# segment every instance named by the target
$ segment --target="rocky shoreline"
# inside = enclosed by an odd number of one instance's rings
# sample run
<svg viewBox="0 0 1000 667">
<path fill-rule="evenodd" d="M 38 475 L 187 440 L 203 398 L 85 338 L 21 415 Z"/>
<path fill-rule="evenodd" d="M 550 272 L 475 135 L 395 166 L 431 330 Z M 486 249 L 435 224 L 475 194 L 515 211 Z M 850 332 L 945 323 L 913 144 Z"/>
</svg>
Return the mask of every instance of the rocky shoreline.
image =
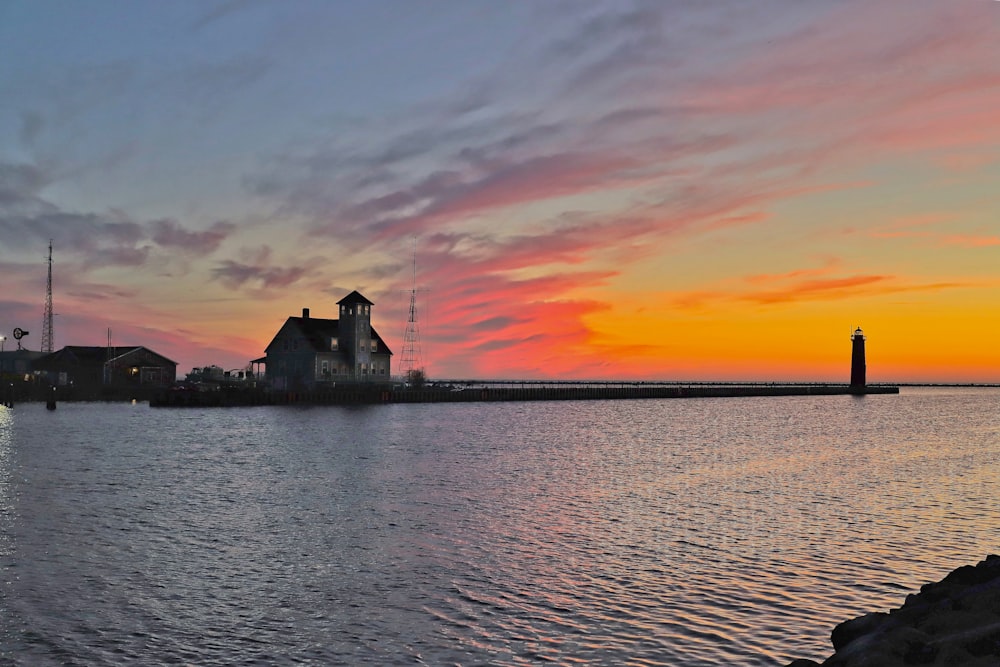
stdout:
<svg viewBox="0 0 1000 667">
<path fill-rule="evenodd" d="M 808 659 L 793 660 L 787 667 L 894 667 L 898 665 L 952 665 L 994 667 L 1000 664 L 1000 555 L 990 555 L 978 564 L 959 567 L 940 581 L 922 586 L 919 593 L 909 595 L 902 606 L 889 612 L 870 613 L 837 625 L 830 636 L 835 653 L 821 663 Z"/>
</svg>

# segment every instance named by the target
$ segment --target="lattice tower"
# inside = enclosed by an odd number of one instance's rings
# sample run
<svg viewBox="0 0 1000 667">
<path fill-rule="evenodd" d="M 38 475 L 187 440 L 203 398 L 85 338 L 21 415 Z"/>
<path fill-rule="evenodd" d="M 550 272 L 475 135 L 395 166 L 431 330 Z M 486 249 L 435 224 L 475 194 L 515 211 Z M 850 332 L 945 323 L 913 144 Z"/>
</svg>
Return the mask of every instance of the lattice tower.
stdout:
<svg viewBox="0 0 1000 667">
<path fill-rule="evenodd" d="M 41 343 L 41 351 L 49 353 L 53 352 L 53 314 L 52 291 L 52 242 L 50 238 L 48 250 L 48 261 L 47 286 L 43 317 Z"/>
<path fill-rule="evenodd" d="M 414 288 L 410 293 L 409 313 L 406 327 L 404 335 L 403 347 L 401 359 L 401 374 L 405 376 L 412 371 L 420 368 L 420 351 L 419 332 L 417 320 L 416 297 L 416 291 Z"/>
<path fill-rule="evenodd" d="M 403 339 L 403 347 L 400 362 L 400 372 L 405 378 L 412 371 L 422 369 L 421 349 L 417 313 L 417 293 L 424 290 L 417 290 L 415 279 L 416 271 L 416 249 L 414 240 L 414 249 L 412 269 L 412 286 L 409 291 L 410 299 L 408 317 Z"/>
</svg>

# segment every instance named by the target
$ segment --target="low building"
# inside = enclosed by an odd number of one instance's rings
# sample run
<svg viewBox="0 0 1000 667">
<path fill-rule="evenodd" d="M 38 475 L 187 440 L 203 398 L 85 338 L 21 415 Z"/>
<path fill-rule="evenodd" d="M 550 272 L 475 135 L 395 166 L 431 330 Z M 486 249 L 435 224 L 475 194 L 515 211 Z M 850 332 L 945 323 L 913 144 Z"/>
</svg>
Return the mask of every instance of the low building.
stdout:
<svg viewBox="0 0 1000 667">
<path fill-rule="evenodd" d="M 46 356 L 45 352 L 32 351 L 21 349 L 0 352 L 0 376 L 15 376 L 20 377 L 32 373 L 35 361 Z"/>
<path fill-rule="evenodd" d="M 56 386 L 72 386 L 80 388 L 113 387 L 161 387 L 171 385 L 176 379 L 177 363 L 145 347 L 123 346 L 68 346 L 36 360 L 33 365 L 34 370 L 46 373 L 50 383 Z"/>
<path fill-rule="evenodd" d="M 304 308 L 301 317 L 289 317 L 266 348 L 266 378 L 275 390 L 302 390 L 346 382 L 367 382 L 390 381 L 390 365 L 392 352 L 371 324 L 371 309 L 374 304 L 358 292 L 353 291 L 338 302 L 340 319 L 312 318 L 309 308 Z"/>
</svg>

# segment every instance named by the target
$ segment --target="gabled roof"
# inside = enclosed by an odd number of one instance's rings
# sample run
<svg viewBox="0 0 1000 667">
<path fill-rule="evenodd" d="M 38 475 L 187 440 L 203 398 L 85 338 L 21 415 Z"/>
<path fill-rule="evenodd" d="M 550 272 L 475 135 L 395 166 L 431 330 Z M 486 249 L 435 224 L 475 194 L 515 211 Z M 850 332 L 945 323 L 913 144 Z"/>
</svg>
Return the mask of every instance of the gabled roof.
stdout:
<svg viewBox="0 0 1000 667">
<path fill-rule="evenodd" d="M 377 340 L 380 345 L 380 350 L 383 350 L 390 355 L 394 354 L 385 342 L 377 332 L 374 327 L 371 327 L 370 335 L 372 339 Z"/>
<path fill-rule="evenodd" d="M 355 305 L 357 304 L 374 305 L 372 302 L 355 290 L 336 303 L 339 305 Z"/>
<path fill-rule="evenodd" d="M 329 345 L 329 338 L 339 338 L 339 320 L 308 317 L 289 317 L 269 344 L 266 349 L 271 347 L 282 331 L 290 325 L 294 325 L 306 338 L 311 349 L 316 352 L 330 352 Z M 372 326 L 369 335 L 380 344 L 380 348 L 389 354 L 393 354 L 385 342 Z"/>
<path fill-rule="evenodd" d="M 306 338 L 311 348 L 318 352 L 329 351 L 329 339 L 339 337 L 339 320 L 318 318 L 289 317 L 286 323 L 293 323 Z"/>
</svg>

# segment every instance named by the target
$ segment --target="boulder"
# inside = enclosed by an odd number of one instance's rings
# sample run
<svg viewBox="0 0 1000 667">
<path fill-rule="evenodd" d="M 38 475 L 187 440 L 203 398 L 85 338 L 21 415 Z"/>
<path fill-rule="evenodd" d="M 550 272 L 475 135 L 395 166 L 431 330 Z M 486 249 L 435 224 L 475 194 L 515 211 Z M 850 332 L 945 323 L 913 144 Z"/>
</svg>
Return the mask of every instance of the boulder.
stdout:
<svg viewBox="0 0 1000 667">
<path fill-rule="evenodd" d="M 1000 665 L 1000 556 L 992 555 L 974 566 L 961 566 L 939 581 L 922 586 L 920 592 L 907 596 L 902 606 L 889 612 L 873 612 L 839 624 L 830 635 L 835 653 L 822 663 L 806 660 L 795 660 L 787 667 L 807 667 L 818 664 L 824 667 L 888 667 L 918 665 L 960 665 L 972 667 Z"/>
</svg>

